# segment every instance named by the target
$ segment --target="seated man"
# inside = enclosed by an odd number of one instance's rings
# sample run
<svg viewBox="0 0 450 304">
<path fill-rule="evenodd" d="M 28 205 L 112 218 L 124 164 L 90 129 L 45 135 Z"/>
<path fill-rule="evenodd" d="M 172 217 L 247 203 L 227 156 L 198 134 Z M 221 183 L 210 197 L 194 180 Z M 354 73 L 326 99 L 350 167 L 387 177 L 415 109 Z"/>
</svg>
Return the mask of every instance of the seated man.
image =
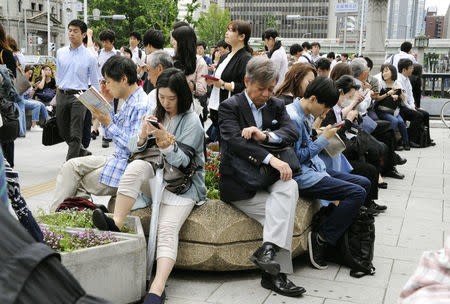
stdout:
<svg viewBox="0 0 450 304">
<path fill-rule="evenodd" d="M 136 66 L 132 60 L 124 56 L 111 56 L 102 67 L 102 73 L 107 84 L 102 86 L 103 95 L 111 94 L 110 98 L 120 98 L 125 101 L 117 115 L 112 112 L 107 114 L 97 113 L 92 114 L 104 125 L 105 135 L 113 140 L 115 152 L 110 156 L 91 156 L 75 158 L 65 163 L 57 177 L 55 194 L 51 206 L 51 210 L 55 210 L 60 203 L 67 197 L 75 196 L 90 199 L 90 195 L 106 196 L 115 195 L 120 179 L 128 164 L 127 159 L 130 154 L 128 147 L 129 138 L 138 131 L 144 116 L 150 108 L 147 95 L 137 84 Z"/>
<path fill-rule="evenodd" d="M 339 93 L 333 81 L 320 75 L 308 85 L 302 99 L 297 99 L 291 104 L 287 106 L 287 111 L 294 123 L 301 137 L 294 146 L 302 168 L 302 174 L 293 178 L 297 181 L 301 195 L 310 198 L 334 201 L 338 200 L 339 204 L 330 214 L 317 232 L 310 232 L 308 238 L 309 254 L 312 265 L 319 269 L 326 269 L 325 252 L 327 244 L 335 245 L 338 240 L 352 223 L 365 199 L 370 187 L 370 181 L 364 177 L 326 169 L 324 162 L 317 155 L 329 144 L 329 140 L 335 135 L 338 129 L 328 125 L 314 142 L 311 140 L 312 128 L 312 123 L 315 117 L 324 116 L 337 102 L 339 98 Z"/>
<path fill-rule="evenodd" d="M 261 147 L 258 143 L 265 142 L 292 144 L 298 139 L 298 134 L 288 116 L 283 102 L 271 96 L 277 82 L 278 74 L 277 68 L 272 61 L 265 57 L 255 56 L 247 64 L 244 80 L 247 90 L 235 95 L 221 103 L 218 110 L 220 131 L 222 136 L 221 147 L 222 158 L 220 168 L 220 187 L 221 199 L 226 202 L 231 203 L 250 217 L 258 221 L 263 227 L 263 245 L 252 255 L 251 259 L 257 266 L 263 270 L 261 285 L 280 294 L 288 296 L 299 296 L 305 292 L 304 288 L 295 286 L 291 281 L 287 279 L 286 274 L 293 272 L 291 253 L 295 212 L 298 196 L 298 186 L 292 178 L 292 171 L 289 164 L 277 158 Z M 247 160 L 252 165 L 259 166 L 266 163 L 280 172 L 280 179 L 266 189 L 258 191 L 251 190 L 238 176 L 242 176 L 242 170 L 233 169 L 232 164 L 237 157 Z"/>
</svg>

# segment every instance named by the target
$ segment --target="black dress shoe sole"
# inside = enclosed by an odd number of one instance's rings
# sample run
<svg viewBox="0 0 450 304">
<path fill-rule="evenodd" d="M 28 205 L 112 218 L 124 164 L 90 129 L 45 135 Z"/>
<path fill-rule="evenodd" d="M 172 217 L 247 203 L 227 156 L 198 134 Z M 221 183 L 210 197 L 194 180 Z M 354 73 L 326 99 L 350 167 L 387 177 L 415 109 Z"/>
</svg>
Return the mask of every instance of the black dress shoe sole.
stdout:
<svg viewBox="0 0 450 304">
<path fill-rule="evenodd" d="M 262 287 L 273 291 L 281 295 L 291 297 L 298 297 L 307 291 L 302 287 L 300 287 L 294 292 L 286 292 L 279 289 L 270 282 L 265 280 L 261 280 L 261 285 Z"/>
<path fill-rule="evenodd" d="M 250 258 L 250 260 L 262 270 L 270 274 L 275 276 L 279 274 L 280 272 L 280 265 L 274 261 L 273 261 L 270 263 L 265 263 L 259 260 L 254 256 L 252 255 Z"/>
<path fill-rule="evenodd" d="M 313 249 L 312 242 L 312 233 L 311 230 L 308 234 L 308 250 L 311 263 L 314 267 L 320 270 L 324 270 L 328 268 L 328 265 L 322 266 L 316 263 L 314 259 L 313 254 L 312 247 Z"/>
<path fill-rule="evenodd" d="M 107 231 L 108 229 L 108 225 L 105 218 L 103 217 L 106 215 L 99 210 L 94 210 L 93 213 L 93 224 L 100 230 Z"/>
</svg>

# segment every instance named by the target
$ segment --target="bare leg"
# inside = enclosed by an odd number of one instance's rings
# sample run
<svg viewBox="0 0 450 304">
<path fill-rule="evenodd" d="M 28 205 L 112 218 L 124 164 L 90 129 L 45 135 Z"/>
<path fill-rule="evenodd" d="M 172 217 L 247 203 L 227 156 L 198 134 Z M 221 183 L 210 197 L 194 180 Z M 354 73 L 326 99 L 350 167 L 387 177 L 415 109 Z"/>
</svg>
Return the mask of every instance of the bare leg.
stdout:
<svg viewBox="0 0 450 304">
<path fill-rule="evenodd" d="M 173 259 L 165 257 L 160 257 L 162 258 L 157 259 L 157 263 L 156 274 L 150 288 L 149 293 L 152 293 L 161 296 L 161 295 L 165 288 L 165 285 L 170 274 L 175 264 L 175 262 Z"/>
<path fill-rule="evenodd" d="M 136 200 L 135 198 L 118 193 L 116 199 L 113 218 L 117 227 L 121 229 L 124 224 L 124 221 L 127 215 L 128 215 Z"/>
</svg>

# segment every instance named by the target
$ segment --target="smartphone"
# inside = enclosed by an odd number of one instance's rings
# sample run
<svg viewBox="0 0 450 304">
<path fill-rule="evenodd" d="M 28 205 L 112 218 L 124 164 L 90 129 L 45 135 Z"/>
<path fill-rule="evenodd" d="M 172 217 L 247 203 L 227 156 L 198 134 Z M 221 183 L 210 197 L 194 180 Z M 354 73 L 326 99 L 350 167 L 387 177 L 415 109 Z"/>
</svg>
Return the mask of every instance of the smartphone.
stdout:
<svg viewBox="0 0 450 304">
<path fill-rule="evenodd" d="M 341 122 L 336 123 L 332 125 L 332 128 L 338 128 L 344 125 L 345 125 L 345 121 L 341 121 Z"/>
<path fill-rule="evenodd" d="M 153 119 L 146 118 L 146 121 L 150 122 L 153 126 L 159 129 L 159 125 L 157 120 L 153 120 Z"/>
<path fill-rule="evenodd" d="M 210 75 L 205 74 L 207 75 L 202 75 L 202 77 L 203 77 L 210 80 L 216 81 L 220 80 L 220 79 Z"/>
</svg>

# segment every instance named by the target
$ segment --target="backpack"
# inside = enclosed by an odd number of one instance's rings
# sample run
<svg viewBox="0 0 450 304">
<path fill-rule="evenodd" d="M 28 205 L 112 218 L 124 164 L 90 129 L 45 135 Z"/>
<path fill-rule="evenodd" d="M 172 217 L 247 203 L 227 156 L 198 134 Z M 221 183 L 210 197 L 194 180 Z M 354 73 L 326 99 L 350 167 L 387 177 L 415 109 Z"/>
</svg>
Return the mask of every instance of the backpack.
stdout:
<svg viewBox="0 0 450 304">
<path fill-rule="evenodd" d="M 89 210 L 94 210 L 98 208 L 102 210 L 105 213 L 110 213 L 104 205 L 97 205 L 87 200 L 80 197 L 69 197 L 65 199 L 64 199 L 63 203 L 62 203 L 57 207 L 56 212 L 59 212 L 63 210 L 73 209 L 77 209 L 78 211 Z"/>
<path fill-rule="evenodd" d="M 341 237 L 338 241 L 335 247 L 329 246 L 327 254 L 327 259 L 349 267 L 351 277 L 360 278 L 366 275 L 375 275 L 375 268 L 372 263 L 373 258 L 375 234 L 375 221 L 373 215 L 370 214 L 365 207 L 361 207 L 358 215 L 350 226 Z M 312 222 L 312 231 L 318 231 L 328 216 L 336 206 L 330 203 L 327 207 L 322 207 L 314 216 Z"/>
</svg>

